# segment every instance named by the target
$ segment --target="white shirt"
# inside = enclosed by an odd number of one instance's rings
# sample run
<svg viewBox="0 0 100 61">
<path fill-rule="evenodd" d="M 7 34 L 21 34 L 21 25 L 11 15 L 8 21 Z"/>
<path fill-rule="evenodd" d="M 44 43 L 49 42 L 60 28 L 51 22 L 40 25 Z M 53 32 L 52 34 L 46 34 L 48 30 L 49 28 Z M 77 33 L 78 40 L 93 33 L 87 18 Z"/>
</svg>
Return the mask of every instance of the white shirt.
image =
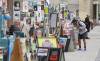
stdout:
<svg viewBox="0 0 100 61">
<path fill-rule="evenodd" d="M 81 20 L 79 23 L 80 24 L 79 27 L 79 34 L 82 34 L 86 32 L 87 31 L 86 26 Z"/>
</svg>

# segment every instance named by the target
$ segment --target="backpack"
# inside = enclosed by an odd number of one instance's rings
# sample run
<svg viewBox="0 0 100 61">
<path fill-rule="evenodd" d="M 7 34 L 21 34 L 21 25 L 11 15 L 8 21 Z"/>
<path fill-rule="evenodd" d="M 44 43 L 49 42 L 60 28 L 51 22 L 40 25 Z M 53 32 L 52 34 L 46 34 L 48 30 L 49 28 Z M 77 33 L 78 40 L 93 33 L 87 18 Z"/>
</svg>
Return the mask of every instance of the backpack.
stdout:
<svg viewBox="0 0 100 61">
<path fill-rule="evenodd" d="M 85 34 L 83 33 L 87 32 L 86 26 L 84 22 L 80 21 L 79 24 L 79 34 Z"/>
</svg>

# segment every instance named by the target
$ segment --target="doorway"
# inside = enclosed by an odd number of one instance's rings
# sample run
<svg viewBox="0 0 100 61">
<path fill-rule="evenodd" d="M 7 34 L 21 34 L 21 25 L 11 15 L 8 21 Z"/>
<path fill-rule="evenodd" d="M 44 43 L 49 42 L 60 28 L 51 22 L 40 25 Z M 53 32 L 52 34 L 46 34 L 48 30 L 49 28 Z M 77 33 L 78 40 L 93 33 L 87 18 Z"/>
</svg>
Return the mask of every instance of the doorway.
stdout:
<svg viewBox="0 0 100 61">
<path fill-rule="evenodd" d="M 97 8 L 97 4 L 93 4 L 93 19 L 96 19 L 97 12 L 96 14 Z"/>
</svg>

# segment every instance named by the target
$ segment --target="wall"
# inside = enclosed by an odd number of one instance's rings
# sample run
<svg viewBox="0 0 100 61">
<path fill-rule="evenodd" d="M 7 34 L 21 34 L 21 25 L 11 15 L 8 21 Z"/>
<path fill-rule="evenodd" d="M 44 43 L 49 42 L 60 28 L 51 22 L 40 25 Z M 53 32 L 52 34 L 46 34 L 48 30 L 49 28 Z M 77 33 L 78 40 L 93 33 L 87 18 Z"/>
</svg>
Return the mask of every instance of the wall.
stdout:
<svg viewBox="0 0 100 61">
<path fill-rule="evenodd" d="M 79 0 L 79 15 L 82 20 L 85 20 L 83 19 L 87 16 L 85 15 L 90 15 L 90 9 L 91 3 L 90 5 L 91 1 L 92 0 Z"/>
</svg>

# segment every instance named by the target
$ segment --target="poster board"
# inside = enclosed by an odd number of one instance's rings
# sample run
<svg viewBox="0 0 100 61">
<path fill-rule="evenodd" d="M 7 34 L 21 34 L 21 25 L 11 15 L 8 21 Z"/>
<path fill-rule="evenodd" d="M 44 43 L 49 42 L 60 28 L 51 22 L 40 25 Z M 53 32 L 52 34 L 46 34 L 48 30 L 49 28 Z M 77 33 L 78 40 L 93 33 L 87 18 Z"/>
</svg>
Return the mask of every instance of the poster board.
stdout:
<svg viewBox="0 0 100 61">
<path fill-rule="evenodd" d="M 37 56 L 47 56 L 48 54 L 48 49 L 40 48 L 39 47 L 37 54 Z"/>
<path fill-rule="evenodd" d="M 13 19 L 18 20 L 20 20 L 20 1 L 13 1 Z"/>
<path fill-rule="evenodd" d="M 52 13 L 51 15 L 50 26 L 51 28 L 55 28 L 57 23 L 56 24 L 57 20 L 57 13 Z"/>
<path fill-rule="evenodd" d="M 44 38 L 40 37 L 42 38 L 38 38 L 38 47 L 44 47 L 53 48 L 57 48 L 57 41 L 55 37 Z M 51 43 L 50 44 L 48 42 L 48 44 L 44 42 L 47 40 Z M 45 46 L 48 45 L 50 45 L 51 44 L 51 46 Z M 42 44 L 47 44 L 45 45 Z"/>
<path fill-rule="evenodd" d="M 66 45 L 67 39 L 68 38 L 60 37 L 59 39 L 59 43 L 64 46 Z"/>
</svg>

